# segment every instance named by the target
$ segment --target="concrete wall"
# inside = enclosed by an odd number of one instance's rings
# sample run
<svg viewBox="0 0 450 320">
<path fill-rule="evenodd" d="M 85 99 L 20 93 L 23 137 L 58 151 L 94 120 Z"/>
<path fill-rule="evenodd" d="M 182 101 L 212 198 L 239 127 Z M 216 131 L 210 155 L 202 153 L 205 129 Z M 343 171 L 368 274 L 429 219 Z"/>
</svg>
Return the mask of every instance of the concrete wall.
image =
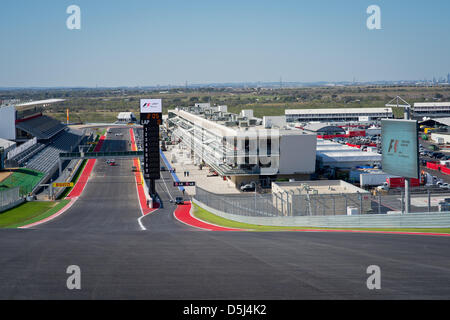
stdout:
<svg viewBox="0 0 450 320">
<path fill-rule="evenodd" d="M 224 112 L 228 112 L 228 110 L 227 105 L 219 105 L 218 107 L 218 111 Z"/>
<path fill-rule="evenodd" d="M 204 108 L 210 108 L 211 106 L 211 104 L 209 103 L 195 103 L 195 107 Z"/>
<path fill-rule="evenodd" d="M 318 180 L 316 181 L 276 182 L 272 183 L 272 200 L 273 206 L 279 210 L 281 215 L 285 216 L 316 215 L 347 215 L 347 207 L 354 207 L 364 214 L 371 210 L 371 204 L 370 193 L 362 189 L 356 187 L 350 184 L 340 180 Z M 308 185 L 313 188 L 315 186 L 327 186 L 338 188 L 347 189 L 342 193 L 331 193 L 321 192 L 316 195 L 313 189 L 307 193 L 303 186 Z M 286 189 L 282 186 L 291 187 Z"/>
<path fill-rule="evenodd" d="M 20 199 L 16 201 L 15 202 L 4 206 L 0 206 L 0 213 L 6 211 L 15 207 L 24 202 L 25 202 L 25 199 L 21 198 L 23 199 Z"/>
<path fill-rule="evenodd" d="M 277 127 L 282 128 L 280 127 L 286 126 L 286 116 L 264 116 L 263 119 L 263 126 L 266 128 Z"/>
<path fill-rule="evenodd" d="M 6 139 L 9 140 L 15 140 L 16 138 L 15 121 L 16 120 L 15 115 L 15 107 L 13 106 L 8 106 L 4 107 L 0 107 L 0 138 Z"/>
<path fill-rule="evenodd" d="M 241 111 L 240 115 L 244 117 L 251 118 L 255 117 L 254 116 L 253 110 L 251 109 L 245 109 Z"/>
<path fill-rule="evenodd" d="M 316 149 L 317 139 L 316 135 L 304 134 L 306 135 L 282 135 L 280 138 L 280 155 L 279 172 L 280 174 L 307 173 L 314 173 L 316 164 Z"/>
</svg>

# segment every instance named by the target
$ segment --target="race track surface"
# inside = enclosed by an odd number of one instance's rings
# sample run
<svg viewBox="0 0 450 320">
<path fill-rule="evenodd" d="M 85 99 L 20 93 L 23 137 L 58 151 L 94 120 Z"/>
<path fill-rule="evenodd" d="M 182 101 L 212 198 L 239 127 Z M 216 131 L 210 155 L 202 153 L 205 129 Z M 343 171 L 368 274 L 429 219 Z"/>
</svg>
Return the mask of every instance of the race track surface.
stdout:
<svg viewBox="0 0 450 320">
<path fill-rule="evenodd" d="M 181 192 L 172 186 L 172 178 L 168 172 L 162 172 L 162 178 L 157 184 L 157 190 L 163 202 L 163 207 L 140 219 L 146 230 L 141 229 L 138 220 L 142 215 L 138 203 L 135 178 L 131 170 L 132 160 L 117 160 L 117 166 L 107 166 L 104 160 L 98 160 L 83 194 L 70 209 L 54 220 L 30 229 L 0 229 L 0 299 L 450 299 L 450 254 L 448 237 L 379 234 L 300 232 L 212 232 L 195 229 L 176 220 L 173 216 L 175 206 L 169 201 Z M 129 148 L 129 130 L 115 128 L 103 144 L 103 151 L 125 150 Z M 81 290 L 69 290 L 66 286 L 67 277 L 66 268 L 71 265 L 78 265 L 81 269 Z M 370 264 L 381 267 L 381 290 L 368 290 L 366 269 Z M 121 132 L 124 136 L 115 136 L 115 132 Z"/>
</svg>

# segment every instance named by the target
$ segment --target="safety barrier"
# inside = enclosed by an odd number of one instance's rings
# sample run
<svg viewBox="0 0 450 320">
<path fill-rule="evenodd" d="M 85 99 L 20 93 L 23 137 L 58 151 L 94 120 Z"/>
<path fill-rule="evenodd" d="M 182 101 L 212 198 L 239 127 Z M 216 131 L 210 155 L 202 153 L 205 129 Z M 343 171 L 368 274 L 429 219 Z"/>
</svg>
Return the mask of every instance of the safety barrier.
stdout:
<svg viewBox="0 0 450 320">
<path fill-rule="evenodd" d="M 19 186 L 14 188 L 8 189 L 1 191 L 0 192 L 0 212 L 2 212 L 11 208 L 15 206 L 24 201 L 23 197 L 20 194 L 20 190 Z"/>
<path fill-rule="evenodd" d="M 439 164 L 438 163 L 428 162 L 427 161 L 426 167 L 433 170 L 438 170 L 439 166 Z"/>
<path fill-rule="evenodd" d="M 426 167 L 429 169 L 434 170 L 438 170 L 443 173 L 449 175 L 450 175 L 450 168 L 447 167 L 447 166 L 437 163 L 431 162 L 427 162 Z"/>
<path fill-rule="evenodd" d="M 216 215 L 227 219 L 244 223 L 269 226 L 315 227 L 348 228 L 442 228 L 450 228 L 450 212 L 424 213 L 394 214 L 370 214 L 346 216 L 347 215 L 307 216 L 251 216 L 232 214 L 213 208 L 194 198 L 193 202 L 202 208 Z"/>
<path fill-rule="evenodd" d="M 352 147 L 357 148 L 361 148 L 361 145 L 357 145 L 348 143 L 346 143 L 346 145 Z"/>
</svg>

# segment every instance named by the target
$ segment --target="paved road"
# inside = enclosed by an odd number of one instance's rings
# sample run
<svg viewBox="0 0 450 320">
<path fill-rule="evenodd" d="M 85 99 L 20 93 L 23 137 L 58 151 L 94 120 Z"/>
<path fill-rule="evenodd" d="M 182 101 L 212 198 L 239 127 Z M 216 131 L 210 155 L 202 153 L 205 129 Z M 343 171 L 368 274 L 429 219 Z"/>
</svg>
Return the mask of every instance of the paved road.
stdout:
<svg viewBox="0 0 450 320">
<path fill-rule="evenodd" d="M 107 167 L 101 160 L 95 166 L 92 179 L 81 197 L 71 209 L 55 220 L 31 230 L 0 230 L 0 299 L 263 299 L 399 299 L 403 298 L 450 299 L 450 260 L 449 239 L 445 237 L 346 233 L 230 232 L 211 232 L 195 230 L 175 220 L 172 214 L 174 207 L 168 200 L 178 192 L 171 184 L 169 173 L 162 173 L 167 185 L 161 180 L 157 187 L 165 206 L 142 219 L 147 231 L 140 230 L 137 220 L 141 215 L 137 202 L 137 194 L 131 170 L 131 160 L 122 160 L 117 167 Z M 381 269 L 381 290 L 368 290 L 366 286 L 366 267 L 377 264 Z M 81 269 L 81 290 L 68 290 L 66 268 L 70 265 L 78 265 Z M 123 137 L 112 136 L 105 143 L 105 148 L 113 150 L 126 147 L 127 131 Z"/>
<path fill-rule="evenodd" d="M 77 200 L 68 213 L 63 215 L 51 222 L 42 225 L 36 228 L 40 230 L 51 230 L 58 229 L 65 230 L 98 232 L 103 230 L 111 232 L 116 231 L 136 231 L 140 229 L 136 222 L 137 216 L 140 211 L 137 200 L 136 185 L 134 177 L 131 172 L 132 164 L 132 160 L 116 159 L 117 166 L 108 166 L 105 159 L 98 159 L 87 185 L 81 197 Z M 102 146 L 102 151 L 108 152 L 128 149 L 127 131 L 123 130 L 113 129 Z M 124 136 L 115 136 L 115 132 L 123 131 Z"/>
</svg>

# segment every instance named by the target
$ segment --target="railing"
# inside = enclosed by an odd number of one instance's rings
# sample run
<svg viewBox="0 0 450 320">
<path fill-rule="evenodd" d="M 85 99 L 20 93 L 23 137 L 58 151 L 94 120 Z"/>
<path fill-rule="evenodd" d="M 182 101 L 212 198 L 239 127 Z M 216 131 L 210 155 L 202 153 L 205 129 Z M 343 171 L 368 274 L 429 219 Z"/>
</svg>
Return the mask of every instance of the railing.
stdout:
<svg viewBox="0 0 450 320">
<path fill-rule="evenodd" d="M 193 203 L 210 212 L 223 218 L 249 224 L 272 226 L 297 227 L 298 228 L 308 227 L 325 228 L 424 228 L 450 228 L 450 212 L 445 212 L 420 213 L 402 214 L 371 214 L 355 215 L 349 216 L 345 215 L 305 216 L 290 216 L 286 217 L 278 216 L 271 217 L 257 216 L 248 216 L 231 214 L 209 206 L 194 198 Z"/>
<path fill-rule="evenodd" d="M 0 191 L 0 212 L 6 210 L 15 205 L 22 200 L 22 197 L 20 193 L 20 189 L 19 187 L 15 187 L 15 188 L 8 189 Z"/>
<path fill-rule="evenodd" d="M 402 214 L 402 205 L 398 195 L 390 196 L 371 196 L 367 195 L 368 199 L 364 200 L 364 195 L 358 196 L 356 200 L 348 195 L 323 195 L 314 198 L 314 194 L 309 194 L 303 199 L 290 198 L 286 195 L 281 199 L 273 200 L 274 195 L 262 195 L 253 193 L 248 195 L 220 195 L 209 192 L 196 186 L 196 194 L 192 200 L 195 204 L 210 212 L 223 218 L 244 223 L 272 226 L 323 227 L 346 228 L 430 228 L 450 228 L 450 205 L 436 205 L 436 199 L 431 203 L 431 195 L 428 199 L 428 206 L 425 201 L 423 206 L 412 206 L 414 212 Z M 347 215 L 346 210 L 347 206 L 353 206 L 364 214 L 357 214 Z M 422 196 L 414 199 L 416 205 L 422 201 Z M 358 205 L 358 199 L 362 200 Z"/>
<path fill-rule="evenodd" d="M 236 194 L 215 194 L 197 186 L 196 190 L 195 199 L 212 208 L 235 215 L 246 216 L 277 216 L 281 217 L 310 216 L 324 216 L 347 215 L 348 208 L 352 208 L 358 215 L 400 213 L 404 211 L 404 193 L 381 195 L 383 194 L 373 195 L 366 193 L 321 194 L 305 193 L 300 194 L 286 193 L 268 193 L 262 194 L 253 192 Z M 450 194 L 439 192 L 430 192 L 426 193 L 412 193 L 411 199 L 410 213 L 424 213 L 446 211 L 450 206 Z"/>
<path fill-rule="evenodd" d="M 373 213 L 371 200 L 371 196 L 367 194 L 324 194 L 324 195 L 309 193 L 298 194 L 286 193 L 277 193 L 261 194 L 253 192 L 245 194 L 214 194 L 197 186 L 196 191 L 195 198 L 209 206 L 228 213 L 236 215 L 253 216 L 308 216 L 331 215 L 347 215 L 347 207 L 353 207 L 357 209 L 359 213 Z"/>
<path fill-rule="evenodd" d="M 71 159 L 77 159 L 94 158 L 115 157 L 120 157 L 133 158 L 143 156 L 143 151 L 127 151 L 125 152 L 87 152 L 82 155 L 83 154 L 78 152 L 64 153 L 60 153 L 60 159 L 64 160 Z"/>
</svg>

